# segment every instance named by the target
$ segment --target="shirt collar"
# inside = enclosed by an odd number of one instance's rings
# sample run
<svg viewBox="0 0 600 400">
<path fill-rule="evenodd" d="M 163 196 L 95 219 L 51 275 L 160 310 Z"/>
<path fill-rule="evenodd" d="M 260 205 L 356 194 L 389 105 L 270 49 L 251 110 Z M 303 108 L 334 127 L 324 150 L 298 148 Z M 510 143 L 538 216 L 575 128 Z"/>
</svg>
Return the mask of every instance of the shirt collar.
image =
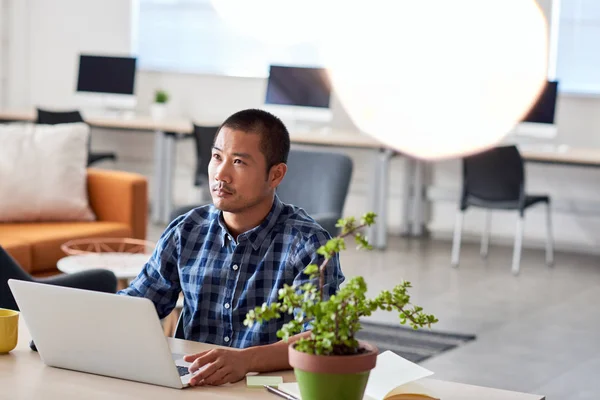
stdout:
<svg viewBox="0 0 600 400">
<path fill-rule="evenodd" d="M 279 217 L 283 209 L 283 204 L 275 193 L 273 204 L 268 214 L 261 224 L 250 230 L 243 233 L 238 236 L 238 243 L 247 240 L 252 246 L 254 250 L 257 250 L 266 238 L 276 224 Z M 223 212 L 219 210 L 218 217 L 218 222 L 222 230 L 221 236 L 223 244 L 225 244 L 228 237 L 232 238 L 234 240 L 232 235 L 229 232 L 224 222 L 223 216 Z"/>
</svg>

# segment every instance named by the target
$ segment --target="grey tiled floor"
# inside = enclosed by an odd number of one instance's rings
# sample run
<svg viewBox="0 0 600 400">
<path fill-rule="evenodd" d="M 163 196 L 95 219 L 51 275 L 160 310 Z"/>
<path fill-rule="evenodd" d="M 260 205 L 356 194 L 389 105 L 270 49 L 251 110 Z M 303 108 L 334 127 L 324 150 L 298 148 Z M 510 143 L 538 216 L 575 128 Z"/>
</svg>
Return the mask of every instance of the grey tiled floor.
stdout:
<svg viewBox="0 0 600 400">
<path fill-rule="evenodd" d="M 600 256 L 557 253 L 554 268 L 545 267 L 543 251 L 524 249 L 520 276 L 515 277 L 510 274 L 511 248 L 491 246 L 489 259 L 485 261 L 479 257 L 478 246 L 469 243 L 463 244 L 460 267 L 454 270 L 449 266 L 450 242 L 425 240 L 421 241 L 390 237 L 388 249 L 384 251 L 358 252 L 353 249 L 346 250 L 341 257 L 343 271 L 347 277 L 363 274 L 373 294 L 384 288 L 389 288 L 403 279 L 411 281 L 413 301 L 438 317 L 437 330 L 477 334 L 477 340 L 425 361 L 422 365 L 435 372 L 434 378 L 546 395 L 548 399 L 600 399 Z M 397 317 L 391 313 L 376 313 L 372 318 L 377 321 L 395 322 Z M 155 241 L 162 231 L 162 227 L 151 226 L 149 237 Z"/>
</svg>

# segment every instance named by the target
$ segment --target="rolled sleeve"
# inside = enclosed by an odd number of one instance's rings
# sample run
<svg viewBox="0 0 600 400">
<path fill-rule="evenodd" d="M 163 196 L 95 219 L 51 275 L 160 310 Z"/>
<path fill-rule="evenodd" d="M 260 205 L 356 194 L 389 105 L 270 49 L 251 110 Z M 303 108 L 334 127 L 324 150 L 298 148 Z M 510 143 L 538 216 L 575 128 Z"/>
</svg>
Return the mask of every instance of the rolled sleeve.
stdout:
<svg viewBox="0 0 600 400">
<path fill-rule="evenodd" d="M 131 283 L 129 287 L 118 292 L 117 294 L 147 298 L 153 302 L 156 308 L 159 318 L 164 318 L 172 311 L 176 304 L 181 289 L 178 268 L 178 263 L 180 243 L 180 234 L 178 226 L 183 216 L 173 221 L 167 228 L 161 236 L 152 254 L 140 273 Z"/>
</svg>

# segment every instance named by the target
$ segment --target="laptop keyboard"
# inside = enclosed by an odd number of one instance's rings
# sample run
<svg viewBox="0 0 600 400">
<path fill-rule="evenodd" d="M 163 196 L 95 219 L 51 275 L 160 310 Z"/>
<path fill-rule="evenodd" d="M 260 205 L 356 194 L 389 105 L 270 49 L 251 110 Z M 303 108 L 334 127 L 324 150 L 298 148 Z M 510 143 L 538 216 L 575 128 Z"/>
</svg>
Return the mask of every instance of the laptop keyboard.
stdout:
<svg viewBox="0 0 600 400">
<path fill-rule="evenodd" d="M 188 367 L 180 366 L 176 366 L 179 374 L 179 376 L 184 376 L 190 374 Z"/>
</svg>

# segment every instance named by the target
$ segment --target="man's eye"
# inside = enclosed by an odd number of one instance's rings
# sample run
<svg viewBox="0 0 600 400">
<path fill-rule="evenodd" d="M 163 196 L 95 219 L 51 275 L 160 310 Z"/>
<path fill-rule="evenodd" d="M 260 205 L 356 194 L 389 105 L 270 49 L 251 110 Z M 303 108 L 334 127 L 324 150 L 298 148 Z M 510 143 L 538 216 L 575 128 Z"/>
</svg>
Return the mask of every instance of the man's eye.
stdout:
<svg viewBox="0 0 600 400">
<path fill-rule="evenodd" d="M 213 154 L 212 157 L 217 160 L 221 159 L 219 158 L 221 157 L 217 154 Z"/>
<path fill-rule="evenodd" d="M 237 159 L 233 161 L 235 162 L 233 163 L 242 164 L 243 164 L 243 161 L 239 159 Z"/>
</svg>

